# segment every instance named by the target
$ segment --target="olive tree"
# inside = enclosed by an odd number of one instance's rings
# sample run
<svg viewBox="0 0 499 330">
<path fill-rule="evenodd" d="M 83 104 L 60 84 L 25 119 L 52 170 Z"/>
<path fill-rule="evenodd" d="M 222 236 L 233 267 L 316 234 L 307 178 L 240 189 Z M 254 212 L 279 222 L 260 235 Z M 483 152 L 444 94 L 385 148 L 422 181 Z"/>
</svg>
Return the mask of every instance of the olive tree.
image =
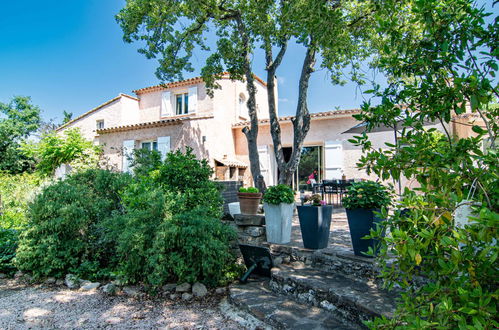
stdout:
<svg viewBox="0 0 499 330">
<path fill-rule="evenodd" d="M 250 125 L 243 128 L 248 144 L 251 171 L 255 185 L 261 188 L 259 157 L 257 148 L 258 122 L 256 107 L 256 90 L 252 57 L 259 55 L 259 47 L 263 50 L 266 64 L 268 99 L 272 138 L 278 167 L 280 171 L 279 182 L 289 184 L 299 162 L 302 145 L 310 126 L 310 116 L 307 104 L 307 95 L 310 76 L 314 72 L 319 56 L 322 66 L 331 70 L 333 83 L 341 82 L 342 69 L 351 65 L 355 74 L 358 67 L 357 59 L 366 55 L 364 37 L 366 30 L 364 26 L 373 10 L 373 5 L 367 1 L 332 1 L 314 0 L 272 1 L 268 0 L 224 1 L 216 0 L 196 1 L 128 0 L 126 5 L 116 17 L 124 32 L 124 41 L 144 41 L 146 46 L 138 50 L 149 58 L 158 58 L 159 64 L 156 74 L 161 81 L 170 81 L 183 78 L 183 73 L 194 71 L 191 60 L 195 50 L 210 51 L 201 72 L 209 91 L 218 87 L 216 82 L 224 71 L 229 72 L 230 78 L 244 81 L 249 95 L 247 103 Z M 303 45 L 305 52 L 298 84 L 299 88 L 296 113 L 293 120 L 294 132 L 293 152 L 290 160 L 286 163 L 282 150 L 279 120 L 277 116 L 277 101 L 275 97 L 275 77 L 290 41 Z M 215 36 L 215 46 L 209 44 Z"/>
</svg>

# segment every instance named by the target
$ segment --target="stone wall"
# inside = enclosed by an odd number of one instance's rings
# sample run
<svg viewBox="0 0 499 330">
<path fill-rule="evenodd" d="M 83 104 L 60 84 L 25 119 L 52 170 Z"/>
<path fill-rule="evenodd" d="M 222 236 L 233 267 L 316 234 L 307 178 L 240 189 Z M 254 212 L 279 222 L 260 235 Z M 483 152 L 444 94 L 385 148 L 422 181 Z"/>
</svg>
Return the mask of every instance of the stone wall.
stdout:
<svg viewBox="0 0 499 330">
<path fill-rule="evenodd" d="M 223 201 L 223 210 L 224 214 L 228 214 L 229 213 L 228 206 L 229 203 L 238 202 L 237 192 L 238 192 L 240 187 L 244 184 L 240 181 L 215 181 L 218 183 L 223 187 L 222 193 L 221 193 Z"/>
</svg>

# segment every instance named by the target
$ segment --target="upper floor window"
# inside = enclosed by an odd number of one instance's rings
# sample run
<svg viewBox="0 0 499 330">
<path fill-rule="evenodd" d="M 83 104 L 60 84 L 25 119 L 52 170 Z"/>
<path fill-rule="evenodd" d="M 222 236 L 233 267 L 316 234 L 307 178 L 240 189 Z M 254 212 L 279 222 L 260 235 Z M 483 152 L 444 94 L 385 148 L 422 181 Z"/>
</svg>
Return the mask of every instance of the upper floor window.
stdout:
<svg viewBox="0 0 499 330">
<path fill-rule="evenodd" d="M 182 94 L 176 94 L 175 97 L 175 101 L 176 115 L 188 114 L 189 110 L 189 95 L 188 93 L 184 93 Z"/>
<path fill-rule="evenodd" d="M 96 129 L 104 129 L 104 120 L 97 120 L 96 123 Z"/>
</svg>

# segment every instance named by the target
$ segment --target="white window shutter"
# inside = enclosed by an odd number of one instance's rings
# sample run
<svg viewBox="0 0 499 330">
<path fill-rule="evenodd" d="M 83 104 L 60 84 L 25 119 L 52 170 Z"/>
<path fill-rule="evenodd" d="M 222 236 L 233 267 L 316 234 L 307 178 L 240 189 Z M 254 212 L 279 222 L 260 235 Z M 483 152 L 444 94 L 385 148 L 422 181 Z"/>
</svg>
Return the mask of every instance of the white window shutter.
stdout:
<svg viewBox="0 0 499 330">
<path fill-rule="evenodd" d="M 171 96 L 171 92 L 164 92 L 162 93 L 161 110 L 161 117 L 165 117 L 172 116 L 172 107 Z"/>
<path fill-rule="evenodd" d="M 163 137 L 159 137 L 157 138 L 158 150 L 159 151 L 161 155 L 161 159 L 163 160 L 166 158 L 166 154 L 171 151 L 170 150 L 171 146 L 170 145 L 170 136 L 167 136 Z"/>
<path fill-rule="evenodd" d="M 193 113 L 197 111 L 198 91 L 198 87 L 196 86 L 188 89 L 188 112 L 190 113 L 192 112 Z"/>
<path fill-rule="evenodd" d="M 341 141 L 326 141 L 325 144 L 325 180 L 337 179 L 341 179 L 343 171 L 343 149 Z"/>
<path fill-rule="evenodd" d="M 266 184 L 270 183 L 269 179 L 270 171 L 270 159 L 268 150 L 268 146 L 258 146 L 259 159 L 260 165 L 260 170 L 261 174 L 263 177 Z"/>
<path fill-rule="evenodd" d="M 124 140 L 123 143 L 123 160 L 122 171 L 125 172 L 129 173 L 131 170 L 130 162 L 132 157 L 133 157 L 133 152 L 135 145 L 135 141 L 133 140 Z"/>
</svg>

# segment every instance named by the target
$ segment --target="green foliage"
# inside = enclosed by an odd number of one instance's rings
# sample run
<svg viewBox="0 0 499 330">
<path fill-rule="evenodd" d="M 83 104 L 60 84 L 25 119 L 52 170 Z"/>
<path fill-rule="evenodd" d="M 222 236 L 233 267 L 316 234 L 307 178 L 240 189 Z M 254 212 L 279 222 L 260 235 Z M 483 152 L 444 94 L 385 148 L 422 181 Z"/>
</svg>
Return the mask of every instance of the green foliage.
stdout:
<svg viewBox="0 0 499 330">
<path fill-rule="evenodd" d="M 19 232 L 15 229 L 8 229 L 0 227 L 0 273 L 11 275 L 16 271 L 16 267 L 14 266 L 12 261 L 15 256 L 15 252 L 17 247 L 18 242 L 18 238 Z"/>
<path fill-rule="evenodd" d="M 71 112 L 67 112 L 65 109 L 63 112 L 63 119 L 62 123 L 63 125 L 71 121 L 73 116 L 73 113 Z"/>
<path fill-rule="evenodd" d="M 404 212 L 397 211 L 391 216 L 384 214 L 388 219 L 385 224 L 390 235 L 384 236 L 380 229 L 371 236 L 382 241 L 384 247 L 380 253 L 383 267 L 382 276 L 389 286 L 397 285 L 402 287 L 402 301 L 397 310 L 396 317 L 391 320 L 383 319 L 375 320 L 371 325 L 375 329 L 392 328 L 461 328 L 490 329 L 498 327 L 497 312 L 497 283 L 499 246 L 497 241 L 499 224 L 499 214 L 483 207 L 476 209 L 476 214 L 465 228 L 456 227 L 451 213 L 448 208 L 443 208 L 441 202 L 431 201 L 439 194 L 429 193 L 425 196 L 418 196 L 413 193 L 407 193 L 400 207 L 409 210 Z M 387 265 L 388 255 L 396 267 Z M 450 206 L 456 202 L 455 198 L 446 205 Z M 424 279 L 423 283 L 417 283 L 420 278 Z"/>
<path fill-rule="evenodd" d="M 91 168 L 97 168 L 99 163 L 102 152 L 102 147 L 93 144 L 93 142 L 85 139 L 81 134 L 78 128 L 72 128 L 64 131 L 64 135 L 59 135 L 55 132 L 50 132 L 43 136 L 39 142 L 24 143 L 21 149 L 25 154 L 36 159 L 37 163 L 36 168 L 39 173 L 47 176 L 53 174 L 56 168 L 63 164 L 69 164 L 75 171 Z"/>
<path fill-rule="evenodd" d="M 402 194 L 400 204 L 393 215 L 385 214 L 388 235 L 384 238 L 379 230 L 371 235 L 384 243 L 379 259 L 383 263 L 382 274 L 388 285 L 403 287 L 403 295 L 393 320 L 379 319 L 370 324 L 374 328 L 490 329 L 497 327 L 498 268 L 497 263 L 498 248 L 497 239 L 499 168 L 496 142 L 499 125 L 497 108 L 491 105 L 499 98 L 497 77 L 499 54 L 497 47 L 498 18 L 469 0 L 438 0 L 418 1 L 382 0 L 374 16 L 376 33 L 380 36 L 374 45 L 377 50 L 377 66 L 389 79 L 389 85 L 383 90 L 376 82 L 370 92 L 379 105 L 373 106 L 367 101 L 362 107 L 362 112 L 356 118 L 366 123 L 367 132 L 380 125 L 397 128 L 398 141 L 384 149 L 374 149 L 366 133 L 353 139 L 366 153 L 358 165 L 383 178 L 416 180 L 419 186 L 412 191 L 407 188 Z M 468 219 L 471 223 L 464 228 L 456 227 L 456 211 L 465 203 L 475 204 L 475 215 Z M 428 123 L 440 123 L 443 134 L 427 128 Z M 463 134 L 454 137 L 448 127 L 458 127 Z M 473 126 L 461 119 L 476 118 Z M 395 262 L 386 264 L 388 257 Z"/>
<path fill-rule="evenodd" d="M 73 272 L 86 278 L 104 277 L 109 275 L 108 269 L 113 268 L 115 253 L 112 242 L 105 241 L 106 228 L 100 226 L 103 221 L 121 210 L 119 192 L 129 183 L 129 176 L 125 174 L 115 173 L 103 170 L 89 170 L 72 175 L 64 181 L 58 181 L 48 186 L 35 198 L 34 202 L 30 205 L 28 227 L 21 235 L 15 263 L 19 269 L 32 272 L 35 277 L 52 276 L 62 276 L 68 272 Z"/>
<path fill-rule="evenodd" d="M 197 211 L 177 214 L 166 220 L 159 226 L 153 244 L 154 254 L 149 257 L 148 261 L 152 271 L 148 277 L 150 285 L 159 286 L 166 281 L 165 273 L 178 282 L 187 282 L 191 283 L 199 281 L 211 286 L 225 284 L 232 279 L 236 269 L 234 264 L 235 258 L 230 249 L 230 242 L 236 239 L 235 233 L 231 227 L 222 223 L 219 219 L 210 217 L 203 213 Z"/>
<path fill-rule="evenodd" d="M 187 147 L 185 153 L 180 150 L 168 153 L 164 161 L 151 175 L 155 182 L 165 191 L 169 194 L 169 199 L 175 203 L 175 213 L 181 213 L 193 210 L 197 208 L 202 209 L 208 215 L 219 218 L 222 212 L 221 186 L 211 180 L 213 170 L 209 165 L 206 159 L 198 160 L 193 153 L 191 148 Z"/>
<path fill-rule="evenodd" d="M 24 227 L 27 221 L 26 216 L 29 202 L 33 200 L 43 181 L 36 173 L 31 174 L 27 173 L 12 175 L 4 172 L 0 174 L 0 228 L 9 228 L 20 229 Z"/>
<path fill-rule="evenodd" d="M 134 149 L 133 154 L 130 165 L 132 167 L 134 175 L 145 179 L 150 176 L 151 172 L 155 170 L 161 166 L 161 155 L 158 151 L 145 149 Z"/>
<path fill-rule="evenodd" d="M 136 153 L 135 176 L 92 169 L 75 173 L 44 188 L 30 206 L 27 229 L 21 235 L 15 263 L 19 269 L 32 272 L 35 277 L 58 276 L 71 272 L 88 279 L 117 278 L 129 283 L 145 283 L 154 290 L 167 281 L 201 281 L 209 285 L 222 284 L 238 275 L 235 259 L 230 250 L 231 240 L 235 239 L 234 231 L 219 220 L 221 201 L 219 185 L 209 180 L 212 172 L 206 161 L 197 160 L 189 148 L 185 153 L 179 151 L 170 153 L 162 163 L 156 153 Z"/>
<path fill-rule="evenodd" d="M 263 199 L 266 203 L 274 205 L 278 205 L 282 203 L 289 204 L 294 203 L 294 197 L 295 193 L 291 187 L 283 184 L 278 185 L 269 187 L 265 192 Z"/>
<path fill-rule="evenodd" d="M 16 96 L 7 104 L 0 102 L 0 113 L 6 117 L 0 118 L 0 171 L 5 171 L 12 174 L 19 173 L 32 169 L 33 165 L 33 159 L 24 155 L 18 151 L 21 142 L 38 129 L 41 121 L 40 116 L 40 109 L 36 106 L 32 105 L 29 97 Z"/>
<path fill-rule="evenodd" d="M 244 193 L 259 193 L 259 189 L 255 187 L 240 187 L 239 190 L 239 192 Z"/>
<path fill-rule="evenodd" d="M 348 209 L 378 209 L 389 206 L 391 203 L 391 195 L 387 188 L 381 184 L 373 181 L 353 182 L 348 188 L 347 194 L 342 201 L 344 207 Z"/>
</svg>

